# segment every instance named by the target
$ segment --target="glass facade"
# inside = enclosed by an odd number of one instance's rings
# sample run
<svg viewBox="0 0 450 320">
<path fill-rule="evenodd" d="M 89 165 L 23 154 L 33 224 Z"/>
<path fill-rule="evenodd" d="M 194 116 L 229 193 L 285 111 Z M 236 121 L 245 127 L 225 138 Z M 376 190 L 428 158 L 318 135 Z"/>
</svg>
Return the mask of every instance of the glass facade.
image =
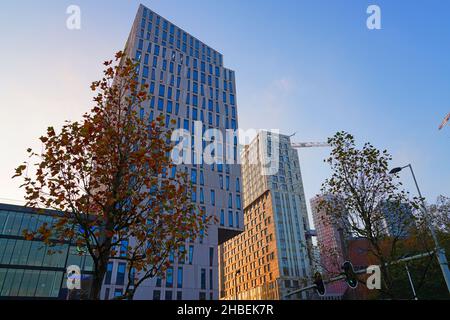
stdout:
<svg viewBox="0 0 450 320">
<path fill-rule="evenodd" d="M 0 299 L 40 298 L 47 299 L 65 298 L 64 294 L 66 286 L 65 275 L 66 266 L 73 265 L 79 266 L 83 273 L 89 274 L 93 269 L 92 259 L 88 256 L 79 254 L 75 247 L 64 244 L 57 244 L 51 247 L 40 241 L 27 241 L 22 236 L 23 230 L 36 230 L 44 223 L 52 224 L 56 218 L 56 212 L 48 212 L 44 214 L 38 214 L 31 209 L 12 205 L 0 204 Z"/>
</svg>

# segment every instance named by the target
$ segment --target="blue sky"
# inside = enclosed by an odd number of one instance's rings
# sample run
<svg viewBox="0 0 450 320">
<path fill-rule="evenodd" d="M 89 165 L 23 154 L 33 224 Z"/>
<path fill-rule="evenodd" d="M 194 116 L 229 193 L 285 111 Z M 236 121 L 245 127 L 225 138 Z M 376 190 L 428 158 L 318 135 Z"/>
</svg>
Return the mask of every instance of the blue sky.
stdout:
<svg viewBox="0 0 450 320">
<path fill-rule="evenodd" d="M 432 201 L 440 194 L 450 195 L 450 126 L 439 132 L 437 127 L 450 109 L 450 2 L 434 0 L 429 1 L 297 0 L 163 0 L 147 1 L 141 2 L 222 53 L 227 67 L 236 71 L 239 120 L 241 128 L 276 128 L 287 134 L 297 132 L 296 141 L 324 141 L 336 131 L 345 130 L 354 134 L 360 143 L 369 141 L 381 149 L 388 149 L 394 156 L 393 165 L 413 164 L 424 194 Z M 14 167 L 24 160 L 26 147 L 39 147 L 36 141 L 49 125 L 58 125 L 67 119 L 76 119 L 92 105 L 89 84 L 101 75 L 101 62 L 123 48 L 140 1 L 126 0 L 71 0 L 11 1 L 3 3 L 0 13 L 1 53 L 0 99 L 1 103 L 0 140 L 0 199 L 21 199 L 21 193 L 10 179 Z M 306 149 L 299 152 L 307 200 L 318 193 L 322 182 L 330 173 L 323 161 L 329 149 Z M 366 25 L 366 10 L 369 4 L 379 4 L 382 14 L 382 30 L 367 30 Z M 66 28 L 66 8 L 72 4 L 79 5 L 82 13 L 81 30 L 72 32 Z M 401 177 L 406 187 L 413 191 L 411 178 L 406 171 Z"/>
</svg>

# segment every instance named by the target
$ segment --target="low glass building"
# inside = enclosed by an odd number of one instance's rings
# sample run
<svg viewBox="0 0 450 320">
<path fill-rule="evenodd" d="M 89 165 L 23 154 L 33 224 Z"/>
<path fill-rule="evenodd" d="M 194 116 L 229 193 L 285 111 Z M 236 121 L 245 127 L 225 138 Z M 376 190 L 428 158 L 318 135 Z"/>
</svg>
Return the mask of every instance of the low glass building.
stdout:
<svg viewBox="0 0 450 320">
<path fill-rule="evenodd" d="M 22 234 L 23 230 L 35 231 L 46 221 L 50 226 L 57 217 L 58 212 L 48 210 L 43 213 L 37 213 L 33 209 L 20 206 L 5 204 L 0 204 L 0 299 L 67 299 L 66 274 L 65 274 L 67 266 L 76 265 L 82 270 L 82 274 L 88 277 L 92 274 L 93 266 L 91 256 L 80 254 L 75 246 L 69 246 L 69 243 L 48 247 L 45 243 L 35 240 L 31 241 L 25 240 Z M 49 253 L 50 248 L 54 253 Z"/>
</svg>

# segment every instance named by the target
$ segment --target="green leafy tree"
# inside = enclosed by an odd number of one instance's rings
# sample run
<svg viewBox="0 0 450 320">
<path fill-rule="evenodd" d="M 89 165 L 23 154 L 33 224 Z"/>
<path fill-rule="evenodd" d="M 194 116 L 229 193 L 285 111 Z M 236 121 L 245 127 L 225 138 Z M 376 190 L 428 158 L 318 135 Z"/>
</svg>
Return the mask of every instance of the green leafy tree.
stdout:
<svg viewBox="0 0 450 320">
<path fill-rule="evenodd" d="M 392 158 L 388 152 L 379 150 L 367 142 L 361 149 L 357 148 L 354 137 L 350 134 L 345 132 L 339 132 L 327 141 L 332 147 L 331 156 L 324 161 L 330 165 L 332 172 L 331 177 L 324 182 L 322 188 L 322 194 L 331 195 L 318 205 L 326 212 L 332 224 L 341 226 L 344 230 L 344 234 L 354 237 L 366 239 L 369 243 L 369 254 L 373 261 L 380 265 L 382 276 L 382 296 L 390 298 L 395 298 L 396 279 L 392 276 L 388 265 L 400 257 L 398 250 L 400 241 L 404 238 L 405 234 L 415 227 L 415 219 L 411 217 L 411 212 L 419 208 L 418 199 L 410 197 L 408 193 L 401 189 L 401 184 L 398 180 L 398 176 L 389 173 L 389 164 Z M 391 219 L 386 219 L 386 213 L 391 215 Z"/>
</svg>

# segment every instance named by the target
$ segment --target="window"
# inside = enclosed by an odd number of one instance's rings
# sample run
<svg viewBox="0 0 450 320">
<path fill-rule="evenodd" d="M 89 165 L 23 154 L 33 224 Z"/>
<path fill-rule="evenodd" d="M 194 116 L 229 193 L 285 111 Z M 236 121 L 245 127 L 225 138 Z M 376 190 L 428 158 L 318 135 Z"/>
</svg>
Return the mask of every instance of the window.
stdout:
<svg viewBox="0 0 450 320">
<path fill-rule="evenodd" d="M 158 98 L 158 110 L 163 111 L 164 105 L 164 99 L 160 98 Z"/>
<path fill-rule="evenodd" d="M 192 104 L 195 106 L 198 106 L 198 96 L 194 94 L 193 96 L 193 100 Z"/>
<path fill-rule="evenodd" d="M 215 206 L 215 190 L 211 190 L 210 196 L 211 198 L 211 205 L 214 206 Z"/>
<path fill-rule="evenodd" d="M 204 173 L 202 169 L 200 172 L 200 185 L 202 185 L 203 187 L 204 183 Z"/>
<path fill-rule="evenodd" d="M 152 82 L 150 84 L 150 89 L 149 90 L 150 94 L 154 94 L 155 88 L 155 84 L 156 83 Z"/>
<path fill-rule="evenodd" d="M 194 248 L 195 247 L 191 245 L 190 247 L 189 245 L 189 264 L 192 264 L 193 262 Z"/>
<path fill-rule="evenodd" d="M 235 216 L 236 220 L 236 227 L 239 228 L 240 227 L 239 222 L 239 212 L 236 212 Z"/>
<path fill-rule="evenodd" d="M 204 193 L 203 188 L 200 188 L 200 203 L 203 204 L 204 204 Z"/>
<path fill-rule="evenodd" d="M 179 291 L 177 293 L 177 300 L 182 300 L 182 293 L 183 292 Z"/>
<path fill-rule="evenodd" d="M 161 84 L 160 83 L 159 90 L 159 95 L 160 97 L 164 97 L 165 95 L 165 85 Z"/>
<path fill-rule="evenodd" d="M 228 219 L 229 221 L 228 220 L 229 224 L 229 227 L 233 227 L 233 212 L 231 211 L 229 211 L 229 215 Z"/>
<path fill-rule="evenodd" d="M 209 261 L 210 267 L 212 267 L 214 262 L 214 248 L 212 247 L 210 247 L 209 252 Z"/>
<path fill-rule="evenodd" d="M 144 66 L 143 71 L 142 77 L 144 78 L 148 78 L 149 72 L 149 68 L 146 66 Z"/>
<path fill-rule="evenodd" d="M 105 277 L 105 284 L 111 284 L 111 280 L 113 267 L 113 263 L 111 262 L 109 262 L 107 266 L 107 269 Z"/>
<path fill-rule="evenodd" d="M 240 195 L 236 195 L 236 207 L 237 209 L 241 209 L 241 199 Z"/>
<path fill-rule="evenodd" d="M 199 300 L 206 300 L 206 293 L 204 292 L 200 292 L 199 295 Z"/>
<path fill-rule="evenodd" d="M 239 194 L 240 190 L 240 180 L 238 177 L 236 180 L 236 192 L 238 192 Z"/>
<path fill-rule="evenodd" d="M 179 267 L 178 269 L 177 278 L 177 288 L 182 288 L 183 286 L 183 267 Z"/>
<path fill-rule="evenodd" d="M 140 61 L 141 60 L 142 52 L 140 51 L 136 51 L 135 59 L 136 61 Z"/>
<path fill-rule="evenodd" d="M 173 299 L 173 296 L 172 291 L 166 291 L 165 294 L 165 300 L 169 300 L 169 301 Z"/>
<path fill-rule="evenodd" d="M 126 268 L 126 264 L 124 263 L 119 263 L 117 271 L 116 284 L 117 285 L 122 285 L 124 284 Z"/>
<path fill-rule="evenodd" d="M 179 262 L 180 264 L 184 264 L 185 262 L 185 247 L 183 244 L 181 247 L 180 245 L 179 252 Z"/>
<path fill-rule="evenodd" d="M 130 273 L 130 275 L 131 283 L 134 284 L 136 280 L 136 270 L 135 268 L 131 268 Z"/>
<path fill-rule="evenodd" d="M 153 293 L 153 300 L 160 300 L 161 298 L 161 291 L 159 290 L 154 290 Z"/>
<path fill-rule="evenodd" d="M 123 292 L 122 294 L 122 289 L 115 289 L 114 293 L 114 297 L 118 297 L 122 296 Z"/>
<path fill-rule="evenodd" d="M 130 243 L 126 240 L 122 240 L 124 241 L 121 241 L 120 252 L 120 256 L 122 257 L 126 257 L 128 249 L 128 243 Z"/>
<path fill-rule="evenodd" d="M 191 181 L 193 184 L 197 184 L 197 170 L 195 169 L 191 169 Z"/>
<path fill-rule="evenodd" d="M 169 288 L 173 287 L 173 268 L 168 268 L 166 272 L 166 287 L 170 287 Z"/>
<path fill-rule="evenodd" d="M 206 269 L 203 269 L 202 267 L 201 272 L 201 288 L 202 290 L 206 290 Z"/>
<path fill-rule="evenodd" d="M 221 210 L 220 217 L 220 225 L 223 226 L 225 225 L 225 221 L 224 210 Z"/>
</svg>

